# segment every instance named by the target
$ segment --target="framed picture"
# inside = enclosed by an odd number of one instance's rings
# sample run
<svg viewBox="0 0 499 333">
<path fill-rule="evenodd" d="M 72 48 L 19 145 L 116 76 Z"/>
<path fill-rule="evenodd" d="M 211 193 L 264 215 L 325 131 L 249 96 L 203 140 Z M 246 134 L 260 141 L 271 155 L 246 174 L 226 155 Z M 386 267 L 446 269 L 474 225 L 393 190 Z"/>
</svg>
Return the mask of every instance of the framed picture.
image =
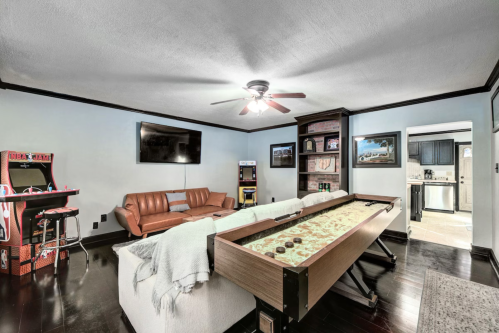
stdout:
<svg viewBox="0 0 499 333">
<path fill-rule="evenodd" d="M 339 149 L 339 137 L 338 135 L 335 135 L 331 136 L 326 136 L 324 139 L 324 151 L 338 151 Z"/>
<path fill-rule="evenodd" d="M 492 109 L 492 117 L 493 129 L 493 133 L 499 131 L 499 86 L 494 93 L 492 97 L 491 103 Z"/>
<path fill-rule="evenodd" d="M 356 136 L 352 138 L 353 148 L 352 158 L 353 156 L 352 167 L 355 168 L 401 168 L 401 131 L 397 132 L 393 132 Z"/>
<path fill-rule="evenodd" d="M 303 141 L 303 152 L 305 153 L 316 152 L 316 143 L 314 139 L 312 138 L 308 138 Z"/>
<path fill-rule="evenodd" d="M 290 143 L 276 144 L 270 145 L 270 168 L 296 168 L 296 145 L 295 141 Z"/>
</svg>

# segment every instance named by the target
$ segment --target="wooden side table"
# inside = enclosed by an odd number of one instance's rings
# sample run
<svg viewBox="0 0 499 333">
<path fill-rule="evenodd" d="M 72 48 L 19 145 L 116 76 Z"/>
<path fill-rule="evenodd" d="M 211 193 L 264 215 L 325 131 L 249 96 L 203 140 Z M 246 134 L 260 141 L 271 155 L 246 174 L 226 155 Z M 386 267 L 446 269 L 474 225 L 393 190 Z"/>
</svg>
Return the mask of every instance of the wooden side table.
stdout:
<svg viewBox="0 0 499 333">
<path fill-rule="evenodd" d="M 204 218 L 209 217 L 213 218 L 213 220 L 217 220 L 218 219 L 223 218 L 237 212 L 236 210 L 220 210 L 222 211 L 218 211 L 199 215 L 195 216 L 187 217 L 183 218 L 183 222 L 191 222 L 200 220 Z M 218 217 L 220 216 L 215 216 L 212 214 L 218 214 L 222 216 Z"/>
</svg>

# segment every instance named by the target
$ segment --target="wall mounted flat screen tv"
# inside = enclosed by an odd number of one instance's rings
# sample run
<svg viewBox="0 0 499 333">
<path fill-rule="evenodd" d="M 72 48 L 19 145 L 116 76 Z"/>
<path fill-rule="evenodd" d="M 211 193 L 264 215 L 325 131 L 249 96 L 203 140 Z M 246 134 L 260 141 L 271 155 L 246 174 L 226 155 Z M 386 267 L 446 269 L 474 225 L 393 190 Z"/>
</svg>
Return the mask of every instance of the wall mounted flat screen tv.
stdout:
<svg viewBox="0 0 499 333">
<path fill-rule="evenodd" d="M 201 160 L 201 136 L 202 132 L 175 127 L 155 124 L 145 122 L 141 122 L 140 139 L 140 162 L 165 163 L 200 164 Z"/>
</svg>

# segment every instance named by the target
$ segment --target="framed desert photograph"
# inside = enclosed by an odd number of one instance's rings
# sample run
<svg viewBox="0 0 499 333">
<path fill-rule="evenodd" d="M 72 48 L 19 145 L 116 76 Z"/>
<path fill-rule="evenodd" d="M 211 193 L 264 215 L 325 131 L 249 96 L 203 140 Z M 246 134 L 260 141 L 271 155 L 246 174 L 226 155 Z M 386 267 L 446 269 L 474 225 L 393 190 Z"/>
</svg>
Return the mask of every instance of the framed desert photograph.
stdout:
<svg viewBox="0 0 499 333">
<path fill-rule="evenodd" d="M 276 144 L 270 145 L 270 168 L 295 168 L 296 162 L 296 142 L 290 143 Z"/>
<path fill-rule="evenodd" d="M 353 137 L 353 162 L 352 164 L 353 168 L 401 168 L 401 131 L 397 132 L 381 133 L 377 134 L 361 135 Z"/>
</svg>

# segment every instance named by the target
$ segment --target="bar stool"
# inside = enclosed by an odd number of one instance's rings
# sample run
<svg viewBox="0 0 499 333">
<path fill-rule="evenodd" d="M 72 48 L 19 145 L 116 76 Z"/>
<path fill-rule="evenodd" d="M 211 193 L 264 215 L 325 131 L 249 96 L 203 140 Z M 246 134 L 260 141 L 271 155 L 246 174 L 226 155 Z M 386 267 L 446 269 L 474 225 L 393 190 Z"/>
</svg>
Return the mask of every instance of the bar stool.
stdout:
<svg viewBox="0 0 499 333">
<path fill-rule="evenodd" d="M 243 189 L 243 194 L 244 198 L 243 203 L 243 208 L 246 208 L 246 203 L 247 195 L 250 194 L 251 194 L 252 199 L 253 203 L 254 206 L 258 205 L 257 204 L 255 200 L 255 194 L 256 190 L 254 189 Z"/>
<path fill-rule="evenodd" d="M 64 249 L 78 243 L 86 254 L 86 263 L 89 264 L 89 257 L 88 253 L 81 243 L 82 239 L 80 231 L 80 227 L 78 215 L 80 209 L 72 207 L 62 207 L 48 210 L 43 213 L 43 239 L 35 259 L 34 262 L 34 268 L 36 271 L 36 263 L 43 251 L 55 249 L 56 251 L 56 255 L 54 264 L 55 266 L 54 275 L 57 275 L 57 269 L 60 249 Z M 78 235 L 76 238 L 60 237 L 60 223 L 62 219 L 64 222 L 64 229 L 67 235 L 67 218 L 74 217 L 76 221 L 77 231 Z M 46 225 L 52 221 L 56 221 L 56 245 L 51 247 L 45 246 L 46 242 Z M 60 241 L 66 241 L 66 245 L 60 245 Z"/>
</svg>

